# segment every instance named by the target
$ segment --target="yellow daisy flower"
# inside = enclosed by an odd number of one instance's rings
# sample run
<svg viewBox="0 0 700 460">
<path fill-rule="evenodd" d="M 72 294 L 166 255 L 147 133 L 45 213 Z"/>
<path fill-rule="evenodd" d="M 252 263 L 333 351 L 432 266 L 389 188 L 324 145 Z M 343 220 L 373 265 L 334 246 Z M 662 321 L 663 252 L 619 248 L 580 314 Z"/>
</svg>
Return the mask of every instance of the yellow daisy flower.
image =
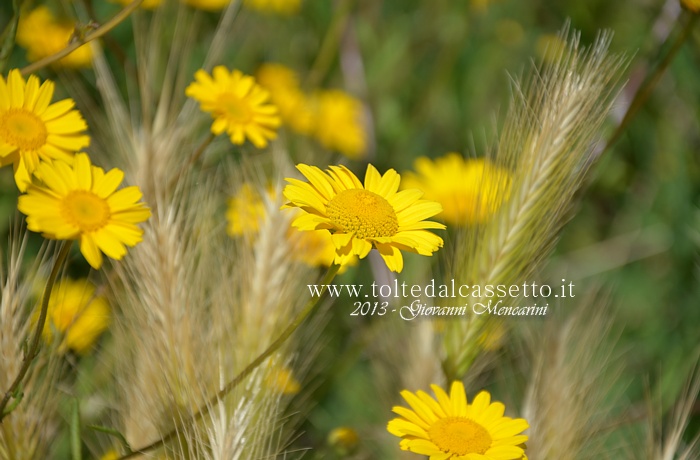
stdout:
<svg viewBox="0 0 700 460">
<path fill-rule="evenodd" d="M 437 201 L 443 206 L 443 212 L 439 217 L 452 224 L 458 225 L 484 222 L 499 209 L 510 193 L 511 181 L 510 174 L 504 169 L 496 166 L 484 159 L 466 159 L 455 152 L 434 160 L 424 157 L 417 159 L 415 163 L 416 173 L 405 173 L 404 188 L 418 188 L 425 191 L 425 198 Z"/>
<path fill-rule="evenodd" d="M 382 176 L 372 165 L 368 165 L 364 185 L 346 166 L 331 166 L 326 173 L 316 167 L 300 164 L 296 167 L 310 182 L 290 178 L 286 179 L 289 183 L 283 191 L 285 198 L 290 201 L 283 207 L 297 207 L 305 211 L 293 221 L 292 225 L 301 230 L 330 230 L 336 251 L 335 263 L 343 265 L 350 256 L 366 257 L 372 248 L 377 249 L 391 271 L 400 272 L 404 266 L 400 249 L 428 256 L 444 245 L 442 239 L 426 229 L 445 229 L 443 224 L 423 220 L 439 213 L 442 209 L 439 203 L 420 199 L 423 194 L 420 190 L 406 190 L 398 192 L 400 177 L 392 168 Z"/>
<path fill-rule="evenodd" d="M 143 231 L 135 225 L 149 219 L 151 212 L 140 199 L 142 195 L 138 187 L 132 186 L 117 190 L 123 179 L 123 172 L 115 168 L 106 173 L 103 169 L 92 165 L 87 155 L 82 153 L 76 155 L 73 165 L 57 160 L 50 163 L 41 163 L 35 174 L 42 183 L 28 186 L 27 193 L 19 197 L 18 209 L 27 216 L 28 229 L 55 239 L 79 239 L 82 254 L 93 268 L 98 269 L 102 266 L 102 252 L 112 259 L 121 260 L 127 252 L 125 246 L 133 247 L 142 240 Z"/>
<path fill-rule="evenodd" d="M 244 5 L 249 8 L 257 10 L 266 13 L 280 14 L 287 15 L 298 13 L 301 4 L 301 0 L 244 0 Z"/>
<path fill-rule="evenodd" d="M 55 54 L 68 46 L 75 32 L 75 25 L 69 22 L 61 22 L 57 20 L 46 6 L 40 6 L 28 13 L 20 16 L 16 37 L 17 44 L 27 50 L 27 59 L 33 62 Z M 90 46 L 86 44 L 81 46 L 65 57 L 52 64 L 57 67 L 76 68 L 90 67 L 92 63 L 92 51 Z"/>
<path fill-rule="evenodd" d="M 47 318 L 43 331 L 43 337 L 47 344 L 53 343 L 54 335 L 59 334 L 62 338 L 58 350 L 62 353 L 71 350 L 81 354 L 88 352 L 102 333 L 106 330 L 110 322 L 110 308 L 104 297 L 95 295 L 95 287 L 86 280 L 79 281 L 65 280 L 55 285 L 48 303 Z M 34 321 L 38 320 L 38 312 L 35 316 Z"/>
<path fill-rule="evenodd" d="M 463 384 L 458 381 L 454 381 L 449 396 L 438 385 L 431 385 L 436 399 L 421 391 L 415 393 L 405 390 L 400 393 L 412 409 L 396 406 L 392 410 L 401 417 L 389 421 L 387 428 L 390 433 L 401 438 L 400 447 L 404 450 L 427 456 L 432 460 L 525 460 L 524 445 L 529 436 L 520 434 L 530 426 L 525 419 L 504 417 L 505 406 L 499 402 L 491 402 L 490 394 L 485 391 L 480 392 L 471 404 L 468 404 Z"/>
<path fill-rule="evenodd" d="M 89 145 L 90 139 L 84 132 L 88 127 L 79 112 L 71 109 L 76 105 L 72 99 L 65 99 L 51 104 L 54 87 L 54 83 L 48 80 L 41 84 L 38 78 L 32 74 L 25 82 L 18 69 L 10 70 L 7 80 L 0 76 L 0 166 L 14 164 L 15 180 L 20 191 L 25 191 L 31 176 L 41 160 L 59 159 L 70 162 L 74 153 Z"/>
<path fill-rule="evenodd" d="M 352 159 L 362 158 L 366 152 L 367 142 L 364 124 L 362 104 L 359 100 L 340 90 L 328 90 L 318 92 L 312 99 L 311 103 L 314 111 L 314 128 L 312 134 L 325 148 L 336 151 Z"/>
<path fill-rule="evenodd" d="M 200 69 L 195 74 L 196 82 L 191 83 L 186 89 L 186 95 L 198 101 L 202 111 L 210 113 L 214 119 L 211 129 L 213 133 L 218 135 L 226 131 L 233 144 L 243 144 L 247 138 L 258 148 L 263 148 L 267 146 L 269 140 L 276 138 L 276 128 L 281 124 L 277 107 L 269 103 L 269 92 L 258 85 L 252 76 L 245 75 L 236 69 L 230 72 L 223 66 L 218 66 L 213 69 L 212 76 Z"/>
</svg>

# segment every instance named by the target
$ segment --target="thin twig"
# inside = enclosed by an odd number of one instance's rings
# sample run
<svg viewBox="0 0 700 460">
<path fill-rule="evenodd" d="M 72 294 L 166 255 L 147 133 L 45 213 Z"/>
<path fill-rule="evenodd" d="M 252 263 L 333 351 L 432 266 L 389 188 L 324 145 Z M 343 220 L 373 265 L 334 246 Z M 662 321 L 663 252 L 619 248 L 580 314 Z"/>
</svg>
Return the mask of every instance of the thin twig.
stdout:
<svg viewBox="0 0 700 460">
<path fill-rule="evenodd" d="M 36 72 L 38 70 L 62 59 L 81 46 L 101 37 L 113 29 L 119 24 L 129 17 L 134 10 L 139 7 L 144 0 L 133 0 L 130 4 L 101 26 L 85 36 L 74 41 L 65 48 L 52 55 L 35 62 L 23 68 L 20 72 L 24 75 Z"/>
</svg>

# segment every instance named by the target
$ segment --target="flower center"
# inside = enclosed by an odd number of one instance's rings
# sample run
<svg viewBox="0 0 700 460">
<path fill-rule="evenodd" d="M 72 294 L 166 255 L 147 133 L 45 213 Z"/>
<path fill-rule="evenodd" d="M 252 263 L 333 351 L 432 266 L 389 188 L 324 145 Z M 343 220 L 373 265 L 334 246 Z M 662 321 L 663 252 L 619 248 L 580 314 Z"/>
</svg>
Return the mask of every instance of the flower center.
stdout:
<svg viewBox="0 0 700 460">
<path fill-rule="evenodd" d="M 355 233 L 356 238 L 389 237 L 395 235 L 399 228 L 397 216 L 392 206 L 386 199 L 375 193 L 364 189 L 352 189 L 342 191 L 327 204 L 327 216 L 345 233 Z"/>
<path fill-rule="evenodd" d="M 466 455 L 472 453 L 483 454 L 491 447 L 492 439 L 488 432 L 484 427 L 470 419 L 459 417 L 447 417 L 440 419 L 433 423 L 428 432 L 430 438 L 440 450 L 446 453 L 451 453 L 457 455 Z"/>
<path fill-rule="evenodd" d="M 90 191 L 82 190 L 71 191 L 63 200 L 62 205 L 62 215 L 67 221 L 80 228 L 82 232 L 90 232 L 98 230 L 108 224 L 111 213 L 107 202 Z"/>
<path fill-rule="evenodd" d="M 12 108 L 0 115 L 0 138 L 6 143 L 15 146 L 21 150 L 25 151 L 38 149 L 45 145 L 47 137 L 47 130 L 43 121 L 33 113 L 21 108 Z"/>
<path fill-rule="evenodd" d="M 252 118 L 252 112 L 249 104 L 243 99 L 229 93 L 224 93 L 219 96 L 219 106 L 222 114 L 231 121 L 237 123 L 244 123 L 249 122 Z"/>
</svg>

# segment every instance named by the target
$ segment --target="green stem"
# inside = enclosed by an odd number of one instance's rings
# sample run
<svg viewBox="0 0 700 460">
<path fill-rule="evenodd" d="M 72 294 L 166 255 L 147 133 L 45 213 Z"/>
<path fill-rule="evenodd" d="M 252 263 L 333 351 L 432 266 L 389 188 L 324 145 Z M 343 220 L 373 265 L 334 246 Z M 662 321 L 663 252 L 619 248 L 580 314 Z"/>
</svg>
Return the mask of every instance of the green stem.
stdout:
<svg viewBox="0 0 700 460">
<path fill-rule="evenodd" d="M 32 340 L 29 348 L 23 359 L 22 366 L 17 376 L 10 387 L 5 393 L 0 405 L 0 423 L 6 414 L 5 409 L 11 397 L 19 387 L 21 383 L 28 371 L 33 360 L 38 354 L 41 336 L 43 331 L 47 316 L 49 300 L 59 272 L 65 261 L 70 251 L 72 241 L 68 240 L 63 242 L 60 250 L 46 284 L 42 298 L 40 314 Z"/>
<path fill-rule="evenodd" d="M 673 59 L 690 35 L 699 15 L 693 14 L 688 20 L 680 34 L 677 37 L 660 63 L 656 67 L 646 78 L 636 93 L 623 119 L 617 127 L 613 134 L 609 139 L 604 150 L 608 150 L 619 138 L 625 130 L 631 121 L 649 97 Z M 670 36 L 667 40 L 667 43 L 671 40 Z"/>
<path fill-rule="evenodd" d="M 267 359 L 280 348 L 308 317 L 314 312 L 325 292 L 325 287 L 332 282 L 340 267 L 339 265 L 331 265 L 320 283 L 322 290 L 319 296 L 313 297 L 307 301 L 304 307 L 296 317 L 278 337 L 256 358 L 249 364 L 235 377 L 230 381 L 194 414 L 186 423 L 194 423 L 200 420 L 210 412 L 223 398 L 240 384 Z M 178 436 L 178 428 L 175 428 L 160 439 L 146 446 L 136 449 L 121 457 L 117 460 L 125 460 L 161 447 Z"/>
<path fill-rule="evenodd" d="M 85 37 L 76 40 L 71 43 L 65 48 L 52 55 L 35 62 L 22 69 L 21 74 L 26 75 L 32 73 L 57 61 L 65 57 L 81 46 L 91 41 L 101 37 L 113 29 L 119 24 L 129 17 L 134 10 L 139 7 L 144 0 L 134 0 L 108 21 L 101 26 L 90 33 L 86 34 Z"/>
<path fill-rule="evenodd" d="M 337 7 L 336 12 L 328 29 L 324 37 L 319 51 L 313 64 L 307 80 L 307 84 L 309 88 L 313 88 L 321 83 L 325 77 L 334 59 L 341 38 L 346 26 L 347 20 L 351 11 L 354 0 L 342 0 L 341 4 Z"/>
<path fill-rule="evenodd" d="M 172 189 L 176 182 L 198 161 L 205 151 L 208 146 L 212 143 L 216 136 L 214 133 L 210 133 L 205 140 L 201 143 L 197 149 L 190 158 L 188 162 L 185 163 L 177 174 L 173 177 L 168 185 L 168 189 Z"/>
</svg>

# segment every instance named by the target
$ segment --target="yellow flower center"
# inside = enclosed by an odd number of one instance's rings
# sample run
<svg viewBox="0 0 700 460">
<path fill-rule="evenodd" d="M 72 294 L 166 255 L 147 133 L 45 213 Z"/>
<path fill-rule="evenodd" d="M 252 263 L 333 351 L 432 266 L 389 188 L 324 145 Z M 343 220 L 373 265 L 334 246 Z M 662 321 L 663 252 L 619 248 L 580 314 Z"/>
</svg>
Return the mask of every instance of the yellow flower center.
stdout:
<svg viewBox="0 0 700 460">
<path fill-rule="evenodd" d="M 458 455 L 466 455 L 472 453 L 483 454 L 491 447 L 492 439 L 487 430 L 481 425 L 469 419 L 461 417 L 448 417 L 439 419 L 432 424 L 428 431 L 429 436 L 433 443 L 443 452 Z"/>
<path fill-rule="evenodd" d="M 43 121 L 33 113 L 21 108 L 12 108 L 0 115 L 0 137 L 5 143 L 15 146 L 21 150 L 25 151 L 38 149 L 45 145 L 47 137 L 47 130 Z"/>
<path fill-rule="evenodd" d="M 249 104 L 247 101 L 230 93 L 224 93 L 220 95 L 218 102 L 220 109 L 224 116 L 232 122 L 239 123 L 246 123 L 252 120 L 253 113 Z"/>
<path fill-rule="evenodd" d="M 351 189 L 340 192 L 327 204 L 327 214 L 333 223 L 346 233 L 354 233 L 357 238 L 389 237 L 396 234 L 399 228 L 397 216 L 391 204 L 383 197 L 373 192 L 362 189 Z"/>
<path fill-rule="evenodd" d="M 90 191 L 82 190 L 77 190 L 69 193 L 64 199 L 62 205 L 62 214 L 65 219 L 72 224 L 80 228 L 81 232 L 90 232 L 98 230 L 108 224 L 111 215 L 109 206 L 106 201 Z"/>
</svg>

